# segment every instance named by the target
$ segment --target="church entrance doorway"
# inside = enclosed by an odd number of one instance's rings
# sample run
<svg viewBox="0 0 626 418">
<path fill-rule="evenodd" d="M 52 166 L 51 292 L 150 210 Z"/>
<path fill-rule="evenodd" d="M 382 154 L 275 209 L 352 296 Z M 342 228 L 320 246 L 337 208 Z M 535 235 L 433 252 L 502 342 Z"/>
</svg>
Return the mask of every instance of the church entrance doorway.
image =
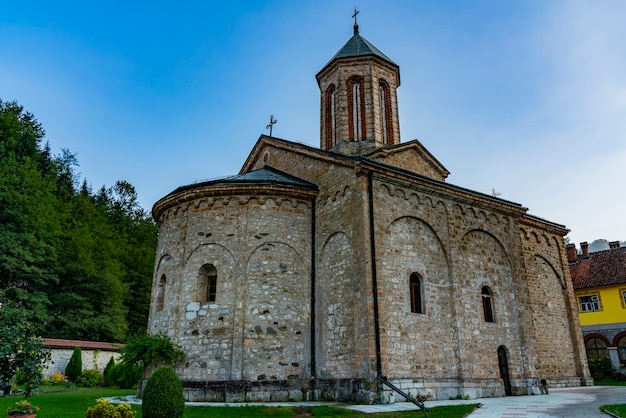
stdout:
<svg viewBox="0 0 626 418">
<path fill-rule="evenodd" d="M 509 374 L 508 362 L 507 351 L 505 346 L 500 346 L 497 351 L 498 357 L 498 361 L 500 376 L 504 383 L 505 391 L 506 396 L 511 396 L 512 392 Z"/>
</svg>

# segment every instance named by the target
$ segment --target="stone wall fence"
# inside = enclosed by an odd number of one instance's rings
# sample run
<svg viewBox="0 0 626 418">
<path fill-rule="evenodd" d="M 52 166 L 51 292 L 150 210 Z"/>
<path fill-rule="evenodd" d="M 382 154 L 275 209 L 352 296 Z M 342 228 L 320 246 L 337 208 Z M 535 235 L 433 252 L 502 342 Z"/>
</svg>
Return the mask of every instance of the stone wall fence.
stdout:
<svg viewBox="0 0 626 418">
<path fill-rule="evenodd" d="M 50 350 L 51 354 L 51 360 L 45 363 L 44 377 L 48 377 L 55 373 L 65 374 L 65 369 L 75 349 L 78 345 L 81 349 L 82 359 L 82 370 L 89 370 L 96 369 L 102 374 L 112 355 L 117 364 L 120 359 L 120 353 L 119 351 L 123 344 L 62 339 L 44 338 L 43 343 L 44 348 Z"/>
</svg>

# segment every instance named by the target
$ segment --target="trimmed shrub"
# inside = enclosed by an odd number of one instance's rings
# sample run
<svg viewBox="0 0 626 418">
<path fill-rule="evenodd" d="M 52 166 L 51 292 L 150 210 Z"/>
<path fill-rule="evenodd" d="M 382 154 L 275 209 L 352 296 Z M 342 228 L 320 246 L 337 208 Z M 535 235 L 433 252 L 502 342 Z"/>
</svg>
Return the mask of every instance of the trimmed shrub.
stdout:
<svg viewBox="0 0 626 418">
<path fill-rule="evenodd" d="M 78 345 L 74 350 L 74 351 L 67 365 L 64 373 L 71 382 L 76 382 L 81 375 L 82 371 L 82 354 L 81 349 Z"/>
<path fill-rule="evenodd" d="M 121 404 L 116 406 L 112 404 L 108 401 L 103 399 L 99 399 L 95 406 L 90 407 L 87 411 L 85 415 L 86 418 L 135 418 L 136 414 L 131 408 L 129 404 Z"/>
<path fill-rule="evenodd" d="M 172 369 L 168 367 L 160 367 L 149 379 L 142 396 L 142 414 L 143 418 L 182 418 L 184 414 L 184 397 L 182 385 L 180 381 Z"/>
<path fill-rule="evenodd" d="M 104 386 L 106 387 L 115 386 L 116 384 L 114 372 L 115 366 L 115 361 L 113 356 L 112 355 L 109 361 L 105 367 L 103 372 Z"/>
</svg>

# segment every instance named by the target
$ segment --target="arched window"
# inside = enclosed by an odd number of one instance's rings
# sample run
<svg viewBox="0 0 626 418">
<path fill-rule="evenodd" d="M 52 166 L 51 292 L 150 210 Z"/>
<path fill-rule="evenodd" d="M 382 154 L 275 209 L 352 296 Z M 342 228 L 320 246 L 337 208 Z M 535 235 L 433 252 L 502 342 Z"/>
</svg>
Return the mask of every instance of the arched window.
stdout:
<svg viewBox="0 0 626 418">
<path fill-rule="evenodd" d="M 393 145 L 394 138 L 393 137 L 393 120 L 392 113 L 391 96 L 389 84 L 383 79 L 379 79 L 380 93 L 380 115 L 383 144 Z"/>
<path fill-rule="evenodd" d="M 335 96 L 336 90 L 334 84 L 331 84 L 327 89 L 325 95 L 325 116 L 325 145 L 326 149 L 330 149 L 336 145 L 336 130 L 335 107 Z"/>
<path fill-rule="evenodd" d="M 360 141 L 364 139 L 365 135 L 365 95 L 363 83 L 363 77 L 354 75 L 350 77 L 347 82 L 348 109 L 349 129 L 349 137 L 350 141 Z"/>
<path fill-rule="evenodd" d="M 588 360 L 594 360 L 603 357 L 608 357 L 609 355 L 607 344 L 602 338 L 596 337 L 590 337 L 585 342 L 585 346 Z"/>
<path fill-rule="evenodd" d="M 424 313 L 422 301 L 422 284 L 421 277 L 416 273 L 412 273 L 409 280 L 410 288 L 411 312 L 416 313 Z"/>
<path fill-rule="evenodd" d="M 197 295 L 200 302 L 216 302 L 217 284 L 217 271 L 214 265 L 210 264 L 204 264 L 200 269 L 199 273 L 198 282 L 198 291 Z"/>
<path fill-rule="evenodd" d="M 488 286 L 483 286 L 481 291 L 483 311 L 484 317 L 485 322 L 495 322 L 493 313 L 492 298 L 491 291 Z"/>
<path fill-rule="evenodd" d="M 156 310 L 158 311 L 162 311 L 164 306 L 165 291 L 166 283 L 166 276 L 162 275 L 159 281 L 157 291 L 157 297 Z"/>
</svg>

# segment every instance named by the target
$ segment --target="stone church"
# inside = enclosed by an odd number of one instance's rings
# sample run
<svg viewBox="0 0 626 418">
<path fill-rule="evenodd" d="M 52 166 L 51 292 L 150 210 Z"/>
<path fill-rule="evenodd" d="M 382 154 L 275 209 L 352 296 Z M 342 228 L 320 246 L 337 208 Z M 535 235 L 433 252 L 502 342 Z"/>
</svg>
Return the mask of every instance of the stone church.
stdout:
<svg viewBox="0 0 626 418">
<path fill-rule="evenodd" d="M 403 400 L 378 379 L 380 375 L 410 395 L 446 399 L 457 396 L 476 398 L 535 393 L 537 382 L 545 378 L 551 387 L 591 384 L 563 238 L 569 232 L 564 226 L 530 215 L 526 206 L 446 183 L 449 170 L 416 139 L 401 143 L 397 89 L 400 85 L 399 66 L 359 34 L 356 23 L 353 36 L 316 75 L 320 91 L 320 148 L 262 134 L 244 162 L 239 175 L 179 187 L 155 203 L 152 212 L 159 230 L 148 332 L 161 333 L 183 348 L 187 360 L 175 367 L 189 400 L 241 401 L 336 400 L 369 403 Z"/>
</svg>

